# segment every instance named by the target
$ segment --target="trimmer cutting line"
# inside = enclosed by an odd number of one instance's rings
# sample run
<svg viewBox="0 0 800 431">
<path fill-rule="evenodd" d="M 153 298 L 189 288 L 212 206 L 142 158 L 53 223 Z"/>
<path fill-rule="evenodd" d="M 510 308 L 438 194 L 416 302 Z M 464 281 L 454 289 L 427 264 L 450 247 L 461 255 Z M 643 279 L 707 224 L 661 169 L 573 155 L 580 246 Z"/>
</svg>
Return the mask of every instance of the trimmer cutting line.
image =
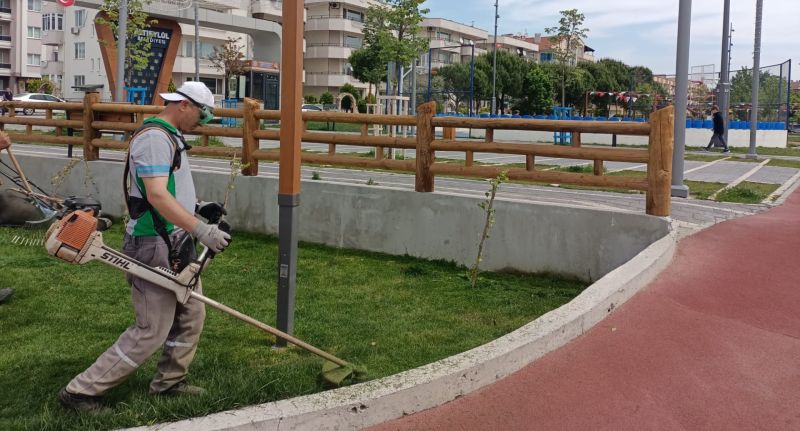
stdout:
<svg viewBox="0 0 800 431">
<path fill-rule="evenodd" d="M 326 360 L 322 374 L 323 379 L 330 383 L 338 386 L 349 377 L 359 377 L 365 375 L 365 370 L 320 349 L 203 295 L 194 291 L 201 273 L 208 265 L 215 254 L 205 247 L 197 259 L 188 263 L 179 273 L 163 267 L 150 267 L 127 256 L 103 244 L 102 233 L 97 230 L 98 221 L 91 210 L 76 210 L 66 214 L 50 227 L 47 233 L 45 246 L 49 254 L 70 263 L 84 264 L 93 260 L 97 260 L 173 292 L 179 302 L 184 303 L 190 300 L 197 300 L 239 319 L 275 336 L 283 339 Z M 231 230 L 225 221 L 219 223 L 221 230 Z"/>
</svg>

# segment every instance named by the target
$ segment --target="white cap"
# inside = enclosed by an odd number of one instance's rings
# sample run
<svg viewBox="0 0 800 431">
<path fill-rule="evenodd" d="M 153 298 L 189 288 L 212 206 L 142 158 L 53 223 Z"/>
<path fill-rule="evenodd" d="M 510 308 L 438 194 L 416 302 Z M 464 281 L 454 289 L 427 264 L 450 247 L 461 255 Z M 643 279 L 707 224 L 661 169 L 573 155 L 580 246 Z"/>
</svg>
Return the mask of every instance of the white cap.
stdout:
<svg viewBox="0 0 800 431">
<path fill-rule="evenodd" d="M 179 87 L 175 93 L 160 93 L 161 98 L 165 100 L 174 102 L 178 101 L 187 100 L 213 108 L 215 104 L 213 94 L 204 83 L 197 81 L 187 81 Z"/>
</svg>

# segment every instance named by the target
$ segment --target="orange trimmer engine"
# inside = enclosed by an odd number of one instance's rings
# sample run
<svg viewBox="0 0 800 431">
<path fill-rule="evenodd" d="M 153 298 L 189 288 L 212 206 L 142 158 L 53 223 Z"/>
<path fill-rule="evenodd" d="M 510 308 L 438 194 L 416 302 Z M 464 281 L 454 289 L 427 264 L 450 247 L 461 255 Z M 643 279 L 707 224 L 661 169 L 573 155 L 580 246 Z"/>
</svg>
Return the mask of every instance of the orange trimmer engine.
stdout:
<svg viewBox="0 0 800 431">
<path fill-rule="evenodd" d="M 70 263 L 82 263 L 81 258 L 87 246 L 98 232 L 98 221 L 92 211 L 77 210 L 66 215 L 50 227 L 47 234 L 46 247 L 49 254 L 57 257 Z"/>
</svg>

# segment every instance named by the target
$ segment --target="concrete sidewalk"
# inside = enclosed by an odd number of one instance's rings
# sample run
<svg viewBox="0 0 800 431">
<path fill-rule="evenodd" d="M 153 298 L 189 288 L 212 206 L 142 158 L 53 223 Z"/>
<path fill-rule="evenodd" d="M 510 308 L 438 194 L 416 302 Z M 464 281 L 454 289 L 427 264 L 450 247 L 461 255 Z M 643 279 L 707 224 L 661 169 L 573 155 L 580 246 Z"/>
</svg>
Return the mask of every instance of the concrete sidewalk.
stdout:
<svg viewBox="0 0 800 431">
<path fill-rule="evenodd" d="M 718 224 L 680 241 L 674 262 L 649 286 L 584 335 L 503 380 L 437 408 L 376 426 L 374 430 L 800 430 L 800 242 L 800 191 L 795 191 L 782 206 L 763 213 Z"/>
</svg>

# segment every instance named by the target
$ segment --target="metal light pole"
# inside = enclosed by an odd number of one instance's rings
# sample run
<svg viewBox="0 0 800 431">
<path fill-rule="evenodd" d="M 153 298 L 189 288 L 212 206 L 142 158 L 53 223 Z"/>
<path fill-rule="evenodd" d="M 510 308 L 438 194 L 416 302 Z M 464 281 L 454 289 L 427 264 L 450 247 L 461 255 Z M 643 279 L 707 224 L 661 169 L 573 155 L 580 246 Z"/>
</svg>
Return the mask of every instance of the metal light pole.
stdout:
<svg viewBox="0 0 800 431">
<path fill-rule="evenodd" d="M 721 58 L 721 68 L 719 86 L 719 99 L 718 103 L 723 119 L 725 141 L 728 142 L 729 107 L 730 99 L 730 73 L 729 69 L 730 59 L 730 0 L 724 0 L 723 21 L 722 49 Z"/>
<path fill-rule="evenodd" d="M 469 116 L 471 117 L 473 113 L 474 86 L 474 67 L 475 63 L 474 58 L 475 49 L 474 45 L 474 41 L 470 41 L 471 51 L 470 79 L 470 86 L 469 109 Z"/>
<path fill-rule="evenodd" d="M 499 16 L 498 11 L 498 4 L 499 0 L 495 0 L 495 13 L 494 30 L 493 53 L 493 70 L 492 93 L 492 114 L 496 114 L 496 78 L 497 48 L 497 32 L 498 24 L 497 24 Z"/>
<path fill-rule="evenodd" d="M 199 0 L 194 0 L 194 29 L 195 33 L 194 38 L 194 54 L 195 72 L 195 76 L 194 80 L 199 81 L 200 77 L 199 54 L 199 43 L 200 39 L 199 34 Z"/>
<path fill-rule="evenodd" d="M 128 5 L 127 0 L 120 0 L 119 5 L 119 12 L 117 38 L 117 62 L 116 73 L 117 77 L 114 98 L 116 102 L 124 102 L 125 70 L 126 47 L 127 35 Z"/>
<path fill-rule="evenodd" d="M 689 194 L 689 189 L 684 183 L 684 160 L 686 133 L 685 134 L 686 109 L 688 94 L 689 49 L 690 45 L 691 15 L 691 0 L 680 0 L 679 7 L 679 13 L 676 68 L 676 88 L 674 104 L 675 111 L 674 116 L 674 138 L 673 169 L 671 195 L 686 198 Z"/>
<path fill-rule="evenodd" d="M 279 188 L 278 194 L 279 220 L 278 232 L 279 240 L 277 306 L 277 328 L 290 335 L 293 333 L 293 324 L 296 283 L 297 250 L 299 219 L 301 154 L 300 147 L 303 129 L 301 109 L 302 100 L 303 48 L 304 2 L 285 2 L 282 10 L 281 87 L 280 113 Z M 288 345 L 286 340 L 278 338 L 275 345 L 282 347 Z"/>
<path fill-rule="evenodd" d="M 762 16 L 763 0 L 757 0 L 756 5 L 756 13 L 755 30 L 754 47 L 752 77 L 752 87 L 751 116 L 749 151 L 746 157 L 753 159 L 757 158 L 756 146 L 756 142 L 758 115 L 758 103 L 760 80 L 760 60 L 761 38 Z"/>
</svg>

